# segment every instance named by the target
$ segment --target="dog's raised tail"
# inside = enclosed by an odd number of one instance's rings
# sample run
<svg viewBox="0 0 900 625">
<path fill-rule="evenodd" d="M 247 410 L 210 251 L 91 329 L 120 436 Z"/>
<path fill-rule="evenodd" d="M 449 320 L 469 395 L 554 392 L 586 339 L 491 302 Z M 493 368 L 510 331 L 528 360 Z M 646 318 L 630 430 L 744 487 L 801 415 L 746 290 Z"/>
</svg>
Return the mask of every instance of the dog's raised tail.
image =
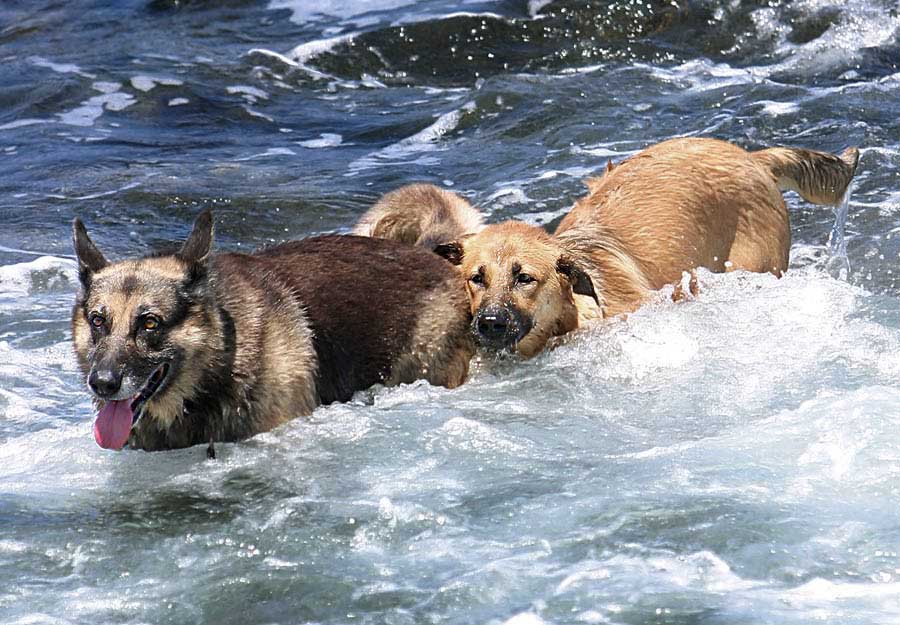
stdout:
<svg viewBox="0 0 900 625">
<path fill-rule="evenodd" d="M 353 229 L 353 234 L 387 239 L 422 246 L 429 249 L 483 229 L 483 219 L 481 213 L 462 197 L 455 193 L 430 184 L 416 183 L 403 186 L 386 194 L 364 214 Z"/>
<path fill-rule="evenodd" d="M 780 190 L 794 190 L 810 203 L 835 205 L 841 202 L 856 171 L 860 153 L 856 147 L 847 148 L 841 155 L 798 148 L 775 147 L 751 153 L 752 158 L 769 168 L 776 180 Z"/>
</svg>

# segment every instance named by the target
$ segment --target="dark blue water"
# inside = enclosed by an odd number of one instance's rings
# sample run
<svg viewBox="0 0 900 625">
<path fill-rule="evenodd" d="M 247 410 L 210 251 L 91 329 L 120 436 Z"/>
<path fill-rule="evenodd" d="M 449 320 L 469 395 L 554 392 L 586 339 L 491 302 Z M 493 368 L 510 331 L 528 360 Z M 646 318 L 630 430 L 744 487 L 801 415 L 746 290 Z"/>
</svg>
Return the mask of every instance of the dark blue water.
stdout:
<svg viewBox="0 0 900 625">
<path fill-rule="evenodd" d="M 65 2 L 30 0 L 0 6 L 0 623 L 437 623 L 527 625 L 579 623 L 645 624 L 900 623 L 900 304 L 897 279 L 900 271 L 900 17 L 895 3 L 875 0 L 775 2 L 322 1 L 284 0 Z M 380 194 L 407 182 L 428 181 L 452 188 L 483 208 L 492 222 L 512 216 L 543 224 L 561 216 L 583 191 L 583 178 L 654 142 L 674 136 L 713 136 L 753 149 L 779 143 L 831 151 L 859 145 L 862 156 L 841 242 L 829 241 L 836 215 L 788 195 L 794 240 L 789 276 L 703 275 L 703 296 L 680 306 L 661 300 L 623 321 L 581 332 L 560 349 L 518 366 L 478 366 L 470 383 L 453 391 L 421 385 L 372 391 L 242 444 L 223 446 L 214 464 L 198 449 L 155 454 L 103 452 L 92 440 L 90 405 L 70 352 L 68 314 L 75 290 L 69 223 L 79 215 L 111 258 L 144 251 L 183 235 L 201 207 L 216 210 L 218 246 L 237 250 L 320 232 L 344 232 Z"/>
</svg>

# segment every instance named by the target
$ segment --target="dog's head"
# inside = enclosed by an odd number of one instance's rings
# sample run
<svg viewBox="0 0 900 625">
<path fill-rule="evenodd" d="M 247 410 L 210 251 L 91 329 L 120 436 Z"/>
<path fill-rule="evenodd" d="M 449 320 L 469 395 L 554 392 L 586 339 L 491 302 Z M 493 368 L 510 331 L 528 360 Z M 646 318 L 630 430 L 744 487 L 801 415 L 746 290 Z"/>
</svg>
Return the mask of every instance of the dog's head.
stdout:
<svg viewBox="0 0 900 625">
<path fill-rule="evenodd" d="M 466 283 L 473 317 L 472 330 L 477 342 L 484 348 L 493 351 L 512 351 L 528 359 L 540 352 L 551 337 L 563 334 L 576 328 L 578 315 L 573 294 L 586 295 L 598 300 L 591 278 L 580 264 L 566 252 L 556 239 L 538 227 L 514 220 L 486 227 L 478 233 L 436 248 L 435 252 L 459 266 Z"/>
<path fill-rule="evenodd" d="M 81 286 L 72 314 L 72 333 L 77 360 L 99 410 L 94 428 L 95 438 L 102 447 L 119 449 L 127 442 L 133 426 L 144 414 L 156 419 L 164 429 L 180 414 L 184 400 L 190 397 L 208 348 L 210 334 L 215 334 L 210 320 L 212 312 L 206 308 L 207 266 L 212 244 L 213 224 L 211 213 L 206 211 L 199 216 L 189 237 L 177 253 L 110 263 L 91 240 L 79 218 L 73 221 L 73 236 Z"/>
</svg>

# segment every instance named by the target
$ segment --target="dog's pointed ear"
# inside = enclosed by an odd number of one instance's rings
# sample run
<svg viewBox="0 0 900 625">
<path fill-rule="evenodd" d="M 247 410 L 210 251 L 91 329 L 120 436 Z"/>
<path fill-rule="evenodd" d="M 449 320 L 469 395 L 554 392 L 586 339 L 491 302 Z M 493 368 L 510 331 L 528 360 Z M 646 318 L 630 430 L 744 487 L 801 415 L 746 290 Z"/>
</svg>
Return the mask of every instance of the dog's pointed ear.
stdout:
<svg viewBox="0 0 900 625">
<path fill-rule="evenodd" d="M 592 279 L 584 269 L 575 261 L 567 256 L 560 256 L 556 264 L 557 271 L 566 276 L 572 286 L 573 293 L 592 297 L 598 306 L 602 305 L 595 290 Z"/>
<path fill-rule="evenodd" d="M 464 252 L 463 243 L 458 240 L 452 242 L 438 245 L 433 249 L 434 253 L 444 258 L 454 265 L 460 265 L 464 256 Z"/>
<path fill-rule="evenodd" d="M 214 225 L 211 209 L 205 209 L 196 219 L 191 233 L 176 256 L 187 264 L 201 264 L 205 262 L 211 253 L 214 233 Z"/>
<path fill-rule="evenodd" d="M 90 238 L 83 223 L 78 217 L 73 220 L 73 244 L 78 262 L 79 278 L 83 285 L 89 284 L 91 275 L 107 266 L 109 263 Z"/>
</svg>

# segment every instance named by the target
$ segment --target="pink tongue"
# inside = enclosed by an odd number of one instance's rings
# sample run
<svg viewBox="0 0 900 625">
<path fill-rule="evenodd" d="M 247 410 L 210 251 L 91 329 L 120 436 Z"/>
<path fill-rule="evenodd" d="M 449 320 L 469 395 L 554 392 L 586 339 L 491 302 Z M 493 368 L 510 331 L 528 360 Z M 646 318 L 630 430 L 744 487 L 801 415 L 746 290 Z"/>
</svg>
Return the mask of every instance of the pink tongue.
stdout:
<svg viewBox="0 0 900 625">
<path fill-rule="evenodd" d="M 128 440 L 132 426 L 133 413 L 130 406 L 132 399 L 126 400 L 108 401 L 98 414 L 94 426 L 94 435 L 99 446 L 108 449 L 121 449 Z"/>
</svg>

